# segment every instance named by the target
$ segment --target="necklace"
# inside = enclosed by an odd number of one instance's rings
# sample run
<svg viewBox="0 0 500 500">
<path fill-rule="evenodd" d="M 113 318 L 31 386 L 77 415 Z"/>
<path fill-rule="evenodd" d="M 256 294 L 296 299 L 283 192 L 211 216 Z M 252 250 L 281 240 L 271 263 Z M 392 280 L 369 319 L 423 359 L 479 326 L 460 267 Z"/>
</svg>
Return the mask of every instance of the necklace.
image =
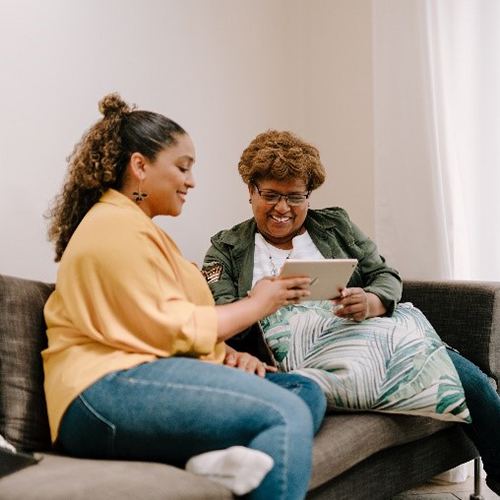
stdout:
<svg viewBox="0 0 500 500">
<path fill-rule="evenodd" d="M 268 251 L 268 255 L 271 268 L 271 276 L 276 277 L 278 276 L 281 269 L 282 268 L 278 269 L 274 261 L 270 247 L 265 238 L 264 237 L 262 238 L 265 244 Z M 292 248 L 288 253 L 285 258 L 285 261 L 289 259 L 294 249 Z"/>
</svg>

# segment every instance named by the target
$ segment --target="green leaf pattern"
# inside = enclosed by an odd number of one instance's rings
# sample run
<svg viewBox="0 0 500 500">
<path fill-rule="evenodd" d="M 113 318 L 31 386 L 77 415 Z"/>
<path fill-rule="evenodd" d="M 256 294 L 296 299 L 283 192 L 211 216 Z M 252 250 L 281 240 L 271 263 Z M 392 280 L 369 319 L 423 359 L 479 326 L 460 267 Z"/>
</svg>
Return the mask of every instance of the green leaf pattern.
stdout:
<svg viewBox="0 0 500 500">
<path fill-rule="evenodd" d="M 443 343 L 423 313 L 410 303 L 402 303 L 398 305 L 392 317 L 378 317 L 359 322 L 339 318 L 332 314 L 332 304 L 328 301 L 310 301 L 294 306 L 287 306 L 260 321 L 260 325 L 266 342 L 274 356 L 277 365 L 282 371 L 298 373 L 313 379 L 321 386 L 327 397 L 330 410 L 364 410 L 419 415 L 448 421 L 471 422 L 461 382 Z"/>
</svg>

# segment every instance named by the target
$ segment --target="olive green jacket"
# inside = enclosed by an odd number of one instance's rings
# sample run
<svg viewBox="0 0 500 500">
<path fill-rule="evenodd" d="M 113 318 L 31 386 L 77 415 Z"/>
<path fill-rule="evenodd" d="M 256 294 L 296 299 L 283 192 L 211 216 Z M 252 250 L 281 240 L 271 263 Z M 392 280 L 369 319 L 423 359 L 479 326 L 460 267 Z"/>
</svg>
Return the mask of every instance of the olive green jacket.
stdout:
<svg viewBox="0 0 500 500">
<path fill-rule="evenodd" d="M 397 271 L 387 266 L 383 257 L 379 255 L 376 245 L 351 221 L 346 211 L 341 208 L 335 207 L 317 210 L 309 209 L 305 222 L 305 226 L 314 243 L 325 258 L 354 258 L 358 260 L 358 265 L 349 282 L 347 287 L 360 287 L 377 295 L 387 309 L 387 315 L 391 315 L 400 299 L 402 291 L 402 281 Z M 220 231 L 211 238 L 211 245 L 204 259 L 203 271 L 217 304 L 229 303 L 246 296 L 252 286 L 256 224 L 253 218 L 239 224 L 228 230 Z"/>
</svg>

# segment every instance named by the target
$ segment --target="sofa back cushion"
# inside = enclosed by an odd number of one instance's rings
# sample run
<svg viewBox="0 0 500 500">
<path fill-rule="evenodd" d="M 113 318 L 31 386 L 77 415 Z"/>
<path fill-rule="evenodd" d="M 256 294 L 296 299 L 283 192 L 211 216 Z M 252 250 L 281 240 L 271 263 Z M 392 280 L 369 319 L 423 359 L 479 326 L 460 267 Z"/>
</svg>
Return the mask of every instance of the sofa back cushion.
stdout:
<svg viewBox="0 0 500 500">
<path fill-rule="evenodd" d="M 31 451 L 49 449 L 51 444 L 43 384 L 43 369 L 41 352 L 47 345 L 46 330 L 42 308 L 55 285 L 0 275 L 0 433 L 19 450 Z"/>
</svg>

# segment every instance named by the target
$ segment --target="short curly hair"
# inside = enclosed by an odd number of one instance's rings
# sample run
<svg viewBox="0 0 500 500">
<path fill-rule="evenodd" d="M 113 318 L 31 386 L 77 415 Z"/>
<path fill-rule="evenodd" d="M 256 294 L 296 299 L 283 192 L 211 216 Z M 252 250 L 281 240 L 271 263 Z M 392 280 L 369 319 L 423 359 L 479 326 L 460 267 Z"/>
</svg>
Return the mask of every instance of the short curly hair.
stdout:
<svg viewBox="0 0 500 500">
<path fill-rule="evenodd" d="M 258 135 L 242 153 L 238 166 L 239 175 L 248 186 L 261 179 L 272 179 L 281 180 L 293 178 L 298 178 L 304 181 L 308 190 L 312 191 L 321 186 L 325 179 L 325 170 L 320 158 L 317 148 L 304 141 L 290 131 L 269 130 Z"/>
</svg>

